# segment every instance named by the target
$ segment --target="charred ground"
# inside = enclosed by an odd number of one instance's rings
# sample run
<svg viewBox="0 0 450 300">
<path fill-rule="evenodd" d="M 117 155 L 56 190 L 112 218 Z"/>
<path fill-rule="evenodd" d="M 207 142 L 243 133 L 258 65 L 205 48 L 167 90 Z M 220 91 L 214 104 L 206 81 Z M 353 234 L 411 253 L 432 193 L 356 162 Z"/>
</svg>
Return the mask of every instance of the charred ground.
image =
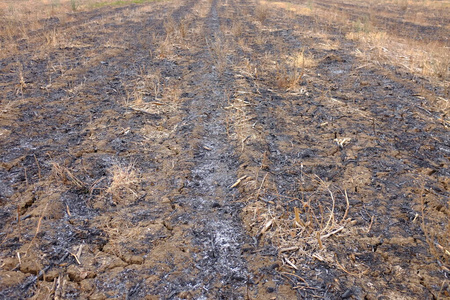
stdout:
<svg viewBox="0 0 450 300">
<path fill-rule="evenodd" d="M 405 1 L 382 6 L 338 1 L 293 2 L 214 1 L 190 0 L 111 6 L 42 19 L 31 31 L 12 22 L 2 22 L 0 141 L 0 298 L 151 299 L 443 299 L 449 297 L 449 156 L 450 150 L 448 88 L 448 7 Z"/>
</svg>

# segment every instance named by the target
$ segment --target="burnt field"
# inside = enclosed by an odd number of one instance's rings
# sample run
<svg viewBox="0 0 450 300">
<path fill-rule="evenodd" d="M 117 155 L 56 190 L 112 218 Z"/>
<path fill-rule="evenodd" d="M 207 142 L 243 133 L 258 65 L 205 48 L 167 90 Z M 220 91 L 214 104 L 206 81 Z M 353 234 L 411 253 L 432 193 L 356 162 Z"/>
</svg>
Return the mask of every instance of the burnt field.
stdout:
<svg viewBox="0 0 450 300">
<path fill-rule="evenodd" d="M 450 145 L 449 60 L 450 5 L 448 1 L 255 1 L 239 0 L 133 1 L 104 2 L 84 1 L 3 1 L 0 10 L 0 299 L 450 299 Z"/>
</svg>

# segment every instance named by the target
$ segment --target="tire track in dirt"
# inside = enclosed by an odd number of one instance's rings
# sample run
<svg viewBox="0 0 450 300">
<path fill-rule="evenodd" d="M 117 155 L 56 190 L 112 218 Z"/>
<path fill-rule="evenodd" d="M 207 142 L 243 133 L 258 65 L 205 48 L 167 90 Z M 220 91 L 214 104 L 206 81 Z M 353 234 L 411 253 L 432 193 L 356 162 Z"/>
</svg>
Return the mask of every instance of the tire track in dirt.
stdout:
<svg viewBox="0 0 450 300">
<path fill-rule="evenodd" d="M 138 132 L 144 123 L 174 128 L 172 122 L 160 122 L 161 117 L 156 113 L 134 112 L 123 106 L 125 95 L 122 91 L 109 94 L 108 85 L 110 75 L 132 79 L 141 71 L 140 67 L 153 64 L 148 58 L 148 49 L 133 47 L 121 57 L 100 54 L 94 58 L 97 62 L 88 67 L 84 66 L 74 71 L 74 75 L 85 82 L 75 94 L 69 93 L 64 90 L 48 91 L 51 101 L 45 100 L 37 107 L 23 105 L 22 116 L 30 116 L 11 126 L 12 136 L 8 143 L 2 143 L 3 149 L 18 149 L 11 152 L 14 157 L 2 156 L 3 166 L 14 171 L 6 171 L 5 177 L 19 186 L 23 197 L 18 204 L 24 214 L 22 226 L 25 231 L 47 210 L 52 212 L 43 220 L 42 228 L 57 227 L 58 233 L 49 228 L 38 252 L 46 253 L 45 265 L 18 287 L 3 290 L 1 294 L 13 298 L 16 292 L 31 296 L 33 284 L 45 274 L 45 281 L 40 283 L 41 288 L 52 281 L 59 264 L 70 264 L 59 277 L 68 280 L 65 290 L 57 293 L 80 295 L 95 292 L 92 287 L 103 288 L 103 292 L 123 294 L 136 287 L 135 279 L 129 281 L 115 282 L 116 272 L 109 273 L 94 266 L 98 261 L 89 266 L 91 251 L 101 251 L 96 254 L 114 260 L 121 265 L 125 264 L 133 265 L 140 264 L 128 255 L 118 254 L 113 246 L 107 244 L 115 237 L 103 231 L 125 222 L 120 218 L 133 216 L 133 220 L 139 220 L 149 212 L 150 224 L 155 218 L 154 213 L 171 213 L 166 207 L 160 207 L 154 212 L 154 203 L 142 203 L 136 207 L 115 203 L 92 200 L 92 196 L 99 198 L 98 191 L 91 195 L 82 187 L 74 187 L 70 182 L 73 178 L 87 185 L 104 180 L 108 168 L 115 163 L 138 163 L 143 172 L 153 172 L 161 168 L 163 173 L 166 166 L 159 161 L 165 157 L 158 157 L 146 148 L 142 149 L 142 140 L 148 140 Z M 48 196 L 42 196 L 42 191 L 49 193 L 47 185 L 53 185 L 51 179 L 47 183 L 40 177 L 57 176 L 51 168 L 51 161 L 60 163 L 63 177 L 66 169 L 75 175 L 69 182 L 63 181 L 69 189 L 62 188 L 60 199 L 49 200 Z M 67 251 L 81 242 L 85 247 L 82 261 L 86 272 L 91 273 L 80 290 L 79 283 L 83 278 L 71 275 L 72 260 Z M 173 159 L 173 152 L 169 151 L 171 144 L 162 134 L 162 138 L 153 138 L 154 142 L 164 146 L 152 148 L 157 154 L 165 153 L 167 160 Z M 22 242 L 12 242 L 13 238 L 2 242 L 3 249 L 9 252 L 3 256 L 9 258 L 11 252 L 21 248 Z M 170 13 L 179 18 L 190 12 L 195 1 L 189 1 Z M 38 99 L 47 97 L 36 87 L 25 90 L 25 95 L 14 95 L 18 98 L 29 98 L 32 94 Z M 172 64 L 164 62 L 155 64 L 165 76 L 175 76 Z M 148 27 L 163 31 L 161 18 L 159 25 L 154 23 L 151 12 Z M 143 32 L 148 29 L 140 24 L 134 24 L 134 32 Z M 11 206 L 4 210 L 6 218 L 12 221 Z M 66 205 L 68 216 L 61 216 L 61 204 Z M 39 195 L 28 204 L 29 192 Z M 32 258 L 40 269 L 41 257 Z M 64 220 L 56 225 L 51 225 L 53 218 Z M 73 94 L 67 97 L 76 105 L 68 105 L 66 94 Z M 28 171 L 23 179 L 23 165 Z M 16 227 L 13 221 L 7 232 Z M 123 29 L 130 27 L 130 23 L 124 23 Z M 20 186 L 26 180 L 26 190 Z M 55 129 L 54 120 L 60 121 Z M 130 250 L 134 246 L 130 244 L 129 248 L 122 250 Z M 30 259 L 23 256 L 24 263 Z M 97 185 L 100 190 L 105 186 Z M 28 203 L 22 208 L 23 201 Z M 92 275 L 97 278 L 93 283 Z M 143 34 L 143 38 L 152 36 Z M 66 146 L 71 148 L 68 154 Z M 31 144 L 34 148 L 26 148 Z"/>
<path fill-rule="evenodd" d="M 396 298 L 406 295 L 419 299 L 429 297 L 436 292 L 431 282 L 442 280 L 423 259 L 432 260 L 423 231 L 418 223 L 408 224 L 421 213 L 420 198 L 414 188 L 419 177 L 442 199 L 432 205 L 445 205 L 449 195 L 445 190 L 448 165 L 443 145 L 447 143 L 447 130 L 433 118 L 420 109 L 420 100 L 415 97 L 416 92 L 399 80 L 392 79 L 382 70 L 355 68 L 359 61 L 350 55 L 351 43 L 341 43 L 341 48 L 326 51 L 320 50 L 320 39 L 314 39 L 314 45 L 301 36 L 301 30 L 289 31 L 290 25 L 280 18 L 284 13 L 280 12 L 267 20 L 265 24 L 277 24 L 280 33 L 287 32 L 282 40 L 286 45 L 282 46 L 287 53 L 295 52 L 297 38 L 307 51 L 313 51 L 321 60 L 316 68 L 305 74 L 304 87 L 296 93 L 287 93 L 275 88 L 270 79 L 264 76 L 258 90 L 253 93 L 257 121 L 252 125 L 260 134 L 264 142 L 247 142 L 250 153 L 254 152 L 253 157 L 261 157 L 261 172 L 265 182 L 272 181 L 267 188 L 268 192 L 261 191 L 261 187 L 251 192 L 259 196 L 259 202 L 275 215 L 281 215 L 275 222 L 282 226 L 284 216 L 294 216 L 294 207 L 306 208 L 312 204 L 303 200 L 319 198 L 319 205 L 327 205 L 327 195 L 320 196 L 321 183 L 313 177 L 317 175 L 326 182 L 336 198 L 336 220 L 343 217 L 345 209 L 345 200 L 338 189 L 347 189 L 351 204 L 350 215 L 357 224 L 345 229 L 331 242 L 323 241 L 327 249 L 336 255 L 327 258 L 327 253 L 316 250 L 316 261 L 304 256 L 281 256 L 296 264 L 299 270 L 294 273 L 304 279 L 293 276 L 294 285 L 299 285 L 299 295 L 303 297 L 341 295 L 352 293 L 359 297 L 387 294 Z M 358 261 L 368 268 L 360 273 L 368 276 L 372 282 L 365 284 L 366 276 L 358 280 L 338 262 L 348 262 L 350 255 L 356 255 Z M 281 240 L 285 243 L 278 247 L 306 248 Z M 254 207 L 250 206 L 244 210 L 247 214 L 260 208 L 257 201 Z M 399 292 L 389 290 L 389 282 L 396 282 Z M 345 139 L 352 142 L 339 148 L 336 143 Z M 408 254 L 400 254 L 399 249 L 417 255 L 417 259 L 410 258 Z M 395 259 L 413 264 L 397 266 Z M 402 272 L 419 275 L 404 279 Z M 437 176 L 423 176 L 424 168 Z M 326 274 L 313 279 L 310 272 Z M 258 233 L 258 226 L 249 231 Z M 364 226 L 368 226 L 370 234 L 365 232 Z M 340 266 L 338 271 L 330 265 Z M 305 289 L 305 284 L 315 290 Z M 370 120 L 377 124 L 371 127 Z M 300 178 L 309 178 L 306 183 Z M 371 251 L 364 250 L 371 245 Z M 268 236 L 276 239 L 276 234 Z M 383 272 L 383 279 L 378 277 Z M 312 244 L 305 247 L 316 247 Z M 385 198 L 379 196 L 380 191 Z"/>
<path fill-rule="evenodd" d="M 182 274 L 188 274 L 188 284 L 181 284 L 184 278 L 174 277 L 164 285 L 165 293 L 171 298 L 188 294 L 197 299 L 244 299 L 243 287 L 249 276 L 246 269 L 246 264 L 241 255 L 243 246 L 247 239 L 240 222 L 239 213 L 242 205 L 236 201 L 236 191 L 230 188 L 236 180 L 236 170 L 238 166 L 233 147 L 227 135 L 226 122 L 223 108 L 226 103 L 226 95 L 233 85 L 226 71 L 219 71 L 212 47 L 221 47 L 221 18 L 218 13 L 218 1 L 212 1 L 207 15 L 203 21 L 202 33 L 197 45 L 199 52 L 189 53 L 196 62 L 189 68 L 191 73 L 184 80 L 190 82 L 195 91 L 191 99 L 183 105 L 186 118 L 182 121 L 183 126 L 177 132 L 186 138 L 184 148 L 192 150 L 192 157 L 186 164 L 190 169 L 189 175 L 182 189 L 182 193 L 173 200 L 174 204 L 183 208 L 184 212 L 175 214 L 170 221 L 174 227 L 184 227 L 184 236 L 193 249 L 191 260 L 186 262 Z"/>
</svg>

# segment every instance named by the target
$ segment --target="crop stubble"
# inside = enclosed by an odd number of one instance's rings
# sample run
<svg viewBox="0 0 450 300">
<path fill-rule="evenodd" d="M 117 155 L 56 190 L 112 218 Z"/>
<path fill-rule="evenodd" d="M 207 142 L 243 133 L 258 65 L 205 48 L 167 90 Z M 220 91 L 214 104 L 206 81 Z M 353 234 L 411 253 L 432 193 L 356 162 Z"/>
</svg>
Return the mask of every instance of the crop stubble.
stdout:
<svg viewBox="0 0 450 300">
<path fill-rule="evenodd" d="M 329 23 L 313 6 L 328 8 L 322 3 L 261 4 L 248 1 L 188 1 L 154 3 L 102 9 L 71 15 L 71 21 L 64 25 L 51 18 L 48 27 L 33 31 L 4 53 L 1 62 L 2 83 L 0 198 L 1 297 L 20 298 L 101 298 L 110 297 L 143 298 L 288 299 L 350 297 L 376 299 L 381 296 L 399 299 L 447 298 L 448 294 L 448 221 L 449 149 L 447 92 L 448 74 L 417 73 L 394 62 L 361 55 L 364 39 L 346 39 L 348 27 Z"/>
</svg>

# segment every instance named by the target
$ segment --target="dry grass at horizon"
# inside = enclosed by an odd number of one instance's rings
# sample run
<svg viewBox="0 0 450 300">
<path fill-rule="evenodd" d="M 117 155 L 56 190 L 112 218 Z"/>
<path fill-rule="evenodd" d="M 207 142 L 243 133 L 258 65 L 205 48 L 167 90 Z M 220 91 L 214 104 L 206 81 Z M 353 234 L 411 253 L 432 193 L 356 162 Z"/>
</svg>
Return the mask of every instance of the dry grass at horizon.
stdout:
<svg viewBox="0 0 450 300">
<path fill-rule="evenodd" d="M 33 17 L 51 17 L 61 13 L 64 13 L 78 11 L 84 11 L 109 5 L 122 5 L 134 3 L 154 2 L 158 0 L 25 0 L 19 1 L 8 0 L 0 2 L 0 15 L 7 17 L 9 16 L 24 17 L 28 20 L 33 19 Z"/>
<path fill-rule="evenodd" d="M 329 22 L 327 28 L 316 26 L 312 30 L 323 31 L 337 29 L 344 33 L 347 39 L 356 41 L 358 45 L 357 54 L 365 59 L 368 63 L 377 64 L 390 64 L 406 68 L 411 73 L 430 78 L 444 86 L 449 84 L 450 55 L 448 50 L 450 46 L 448 35 L 450 28 L 447 17 L 450 13 L 450 1 L 422 1 L 418 2 L 405 0 L 393 1 L 371 1 L 363 3 L 352 1 L 336 1 L 329 2 L 313 1 L 304 2 L 262 1 L 263 5 L 277 7 L 288 10 L 292 15 L 311 17 L 317 23 Z M 434 34 L 429 34 L 427 30 L 433 30 Z"/>
<path fill-rule="evenodd" d="M 30 0 L 16 1 L 8 0 L 0 2 L 0 50 L 3 55 L 12 54 L 19 52 L 19 44 L 29 43 L 33 32 L 44 29 L 42 34 L 49 45 L 55 46 L 58 43 L 56 39 L 59 32 L 59 28 L 68 23 L 78 19 L 75 13 L 85 12 L 106 6 L 121 6 L 134 3 L 136 4 L 148 2 L 158 2 L 161 0 Z"/>
</svg>

